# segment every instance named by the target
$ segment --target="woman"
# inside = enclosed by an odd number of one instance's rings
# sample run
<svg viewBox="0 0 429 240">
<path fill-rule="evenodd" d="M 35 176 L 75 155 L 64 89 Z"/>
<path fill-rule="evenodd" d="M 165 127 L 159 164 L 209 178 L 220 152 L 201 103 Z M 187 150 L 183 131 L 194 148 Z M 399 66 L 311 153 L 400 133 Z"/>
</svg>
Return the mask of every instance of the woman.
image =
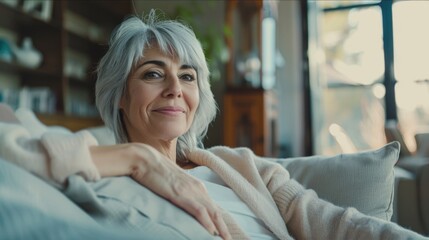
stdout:
<svg viewBox="0 0 429 240">
<path fill-rule="evenodd" d="M 42 136 L 40 141 L 31 141 L 25 145 L 9 144 L 11 151 L 4 147 L 1 151 L 3 157 L 14 162 L 45 178 L 64 185 L 67 177 L 78 173 L 93 182 L 102 177 L 129 175 L 135 180 L 192 215 L 211 233 L 225 239 L 270 238 L 289 239 L 293 237 L 300 239 L 352 239 L 356 238 L 375 239 L 386 239 L 421 238 L 417 234 L 401 228 L 397 225 L 366 216 L 353 209 L 343 209 L 319 199 L 313 191 L 307 190 L 289 177 L 289 173 L 281 166 L 256 156 L 247 148 L 233 149 L 225 147 L 217 147 L 207 150 L 198 147 L 216 113 L 216 106 L 209 84 L 209 72 L 201 46 L 192 31 L 182 24 L 175 21 L 157 21 L 152 11 L 145 22 L 135 16 L 125 20 L 116 30 L 112 36 L 109 50 L 99 63 L 96 90 L 96 103 L 104 122 L 114 133 L 118 144 L 111 146 L 98 146 L 94 138 L 86 131 L 75 134 L 63 134 L 47 133 Z M 8 142 L 18 143 L 18 134 L 9 134 Z M 25 150 L 26 154 L 19 154 L 18 147 Z M 13 132 L 10 126 L 5 131 Z"/>
</svg>

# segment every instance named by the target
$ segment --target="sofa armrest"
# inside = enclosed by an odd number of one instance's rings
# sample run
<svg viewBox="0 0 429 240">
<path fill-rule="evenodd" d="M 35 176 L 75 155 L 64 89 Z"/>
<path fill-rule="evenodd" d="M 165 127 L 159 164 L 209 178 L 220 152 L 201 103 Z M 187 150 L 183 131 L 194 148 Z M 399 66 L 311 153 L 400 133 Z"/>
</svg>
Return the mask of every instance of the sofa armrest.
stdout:
<svg viewBox="0 0 429 240">
<path fill-rule="evenodd" d="M 418 184 L 420 195 L 420 204 L 422 223 L 424 230 L 426 234 L 429 234 L 429 181 L 429 163 L 425 163 L 427 164 L 422 165 L 419 172 L 418 179 Z"/>
<path fill-rule="evenodd" d="M 409 214 L 404 212 L 413 209 L 411 204 L 417 206 L 418 210 L 416 213 L 420 220 L 419 226 L 413 226 L 418 228 L 413 230 L 426 234 L 429 234 L 429 205 L 427 204 L 429 201 L 429 158 L 423 157 L 413 156 L 415 157 L 407 157 L 403 158 L 397 163 L 396 167 L 401 168 L 406 170 L 415 176 L 415 180 L 409 179 L 405 179 L 400 181 L 398 187 L 398 205 L 401 200 L 400 198 L 406 196 L 407 202 L 408 200 L 407 206 L 398 206 L 398 218 L 401 218 L 400 212 L 403 207 L 403 214 Z M 415 195 L 417 199 L 411 201 L 410 198 L 414 198 Z M 410 192 L 412 189 L 413 193 Z"/>
<path fill-rule="evenodd" d="M 417 151 L 416 153 L 418 156 L 422 156 L 429 157 L 429 132 L 420 132 L 415 134 L 416 147 Z"/>
<path fill-rule="evenodd" d="M 415 156 L 410 156 L 408 157 L 403 157 L 399 159 L 395 166 L 398 167 L 402 168 L 416 175 L 418 175 L 420 170 L 421 170 L 421 167 L 427 164 L 429 164 L 429 157 Z"/>
<path fill-rule="evenodd" d="M 397 166 L 394 168 L 395 172 L 395 186 L 393 208 L 393 215 L 391 221 L 395 222 L 404 227 L 423 234 L 423 228 L 420 216 L 419 210 L 419 206 L 417 180 L 417 176 L 412 172 Z"/>
</svg>

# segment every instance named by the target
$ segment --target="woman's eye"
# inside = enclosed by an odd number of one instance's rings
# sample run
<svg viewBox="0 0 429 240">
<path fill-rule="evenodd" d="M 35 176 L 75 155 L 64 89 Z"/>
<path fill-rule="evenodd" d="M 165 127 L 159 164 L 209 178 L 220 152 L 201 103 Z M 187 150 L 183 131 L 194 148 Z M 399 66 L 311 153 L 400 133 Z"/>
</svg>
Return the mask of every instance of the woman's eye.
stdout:
<svg viewBox="0 0 429 240">
<path fill-rule="evenodd" d="M 144 79 L 157 79 L 162 78 L 162 75 L 160 73 L 156 72 L 148 72 L 144 74 Z"/>
<path fill-rule="evenodd" d="M 191 74 L 184 74 L 180 76 L 181 79 L 187 81 L 194 81 L 195 79 L 195 77 Z"/>
</svg>

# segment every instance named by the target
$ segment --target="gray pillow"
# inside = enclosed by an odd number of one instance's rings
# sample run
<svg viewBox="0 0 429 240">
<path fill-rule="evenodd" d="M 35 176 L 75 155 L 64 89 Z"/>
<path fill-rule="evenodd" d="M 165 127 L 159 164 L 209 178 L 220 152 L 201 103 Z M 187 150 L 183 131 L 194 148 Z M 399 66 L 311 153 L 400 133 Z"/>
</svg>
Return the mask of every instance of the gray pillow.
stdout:
<svg viewBox="0 0 429 240">
<path fill-rule="evenodd" d="M 401 145 L 397 142 L 392 142 L 376 150 L 365 151 L 351 154 L 343 154 L 332 156 L 317 156 L 290 158 L 276 160 L 289 171 L 292 177 L 307 188 L 315 190 L 319 197 L 339 206 L 346 207 L 353 207 L 365 214 L 386 220 L 390 220 L 392 215 L 393 203 L 394 179 L 394 166 L 398 159 Z"/>
<path fill-rule="evenodd" d="M 116 228 L 105 228 L 98 224 L 86 213 L 67 198 L 59 191 L 35 176 L 15 165 L 4 160 L 0 156 L 0 239 L 62 239 L 66 240 L 81 239 L 142 239 L 142 233 L 136 234 L 124 229 Z"/>
<path fill-rule="evenodd" d="M 114 181 L 115 178 L 105 178 L 95 183 L 88 183 L 80 175 L 73 175 L 68 178 L 68 183 L 63 193 L 49 185 L 42 180 L 19 167 L 0 158 L 0 239 L 101 239 L 105 240 L 134 239 L 155 239 L 159 240 L 178 239 L 221 239 L 212 236 L 192 217 L 160 197 L 126 177 L 121 177 Z M 129 219 L 128 223 L 135 223 L 139 225 L 132 230 L 126 224 L 125 218 Z M 115 216 L 125 219 L 108 219 Z M 100 192 L 94 192 L 91 185 Z"/>
</svg>

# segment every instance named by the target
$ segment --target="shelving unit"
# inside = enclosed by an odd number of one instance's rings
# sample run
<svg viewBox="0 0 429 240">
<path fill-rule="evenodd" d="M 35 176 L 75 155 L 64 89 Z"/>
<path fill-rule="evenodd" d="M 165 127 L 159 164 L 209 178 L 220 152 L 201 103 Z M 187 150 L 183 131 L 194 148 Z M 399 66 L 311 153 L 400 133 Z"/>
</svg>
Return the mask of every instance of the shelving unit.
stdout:
<svg viewBox="0 0 429 240">
<path fill-rule="evenodd" d="M 225 22 L 227 26 L 234 34 L 226 36 L 226 42 L 231 54 L 229 61 L 226 65 L 226 88 L 224 98 L 224 144 L 231 147 L 247 147 L 253 150 L 257 155 L 274 157 L 278 155 L 278 102 L 276 93 L 271 89 L 264 88 L 264 82 L 269 78 L 261 68 L 265 60 L 273 60 L 271 59 L 264 59 L 264 53 L 267 49 L 262 47 L 263 34 L 265 34 L 263 27 L 263 20 L 268 17 L 267 14 L 276 11 L 275 1 L 263 0 L 244 1 L 234 0 L 226 0 L 226 9 Z M 240 64 L 243 66 L 257 66 L 252 69 L 238 69 Z"/>
<path fill-rule="evenodd" d="M 94 73 L 96 64 L 107 49 L 107 39 L 114 27 L 122 21 L 124 17 L 131 13 L 131 2 L 127 0 L 90 0 L 84 1 L 64 0 L 60 1 L 52 0 L 52 13 L 50 19 L 46 21 L 22 10 L 22 0 L 19 5 L 15 7 L 0 2 L 0 28 L 16 34 L 14 44 L 19 45 L 25 37 L 30 37 L 35 48 L 43 54 L 43 61 L 40 67 L 34 69 L 25 67 L 15 62 L 0 61 L 0 73 L 17 76 L 19 80 L 19 86 L 32 88 L 37 87 L 47 87 L 56 98 L 54 110 L 51 114 L 61 121 L 55 123 L 62 125 L 68 125 L 67 121 L 78 121 L 85 122 L 85 125 L 93 125 L 101 123 L 95 110 L 81 114 L 70 108 L 74 101 L 79 99 L 74 99 L 73 92 L 88 96 L 85 104 L 94 105 L 94 86 L 96 77 Z M 84 66 L 85 72 L 79 77 L 67 74 L 66 67 L 70 60 L 70 52 L 84 56 L 88 61 L 88 66 Z M 68 17 L 72 15 L 88 23 L 75 25 L 74 29 L 69 28 L 74 22 Z M 39 113 L 42 119 L 49 119 L 46 113 Z M 76 29 L 85 31 L 73 31 Z M 74 125 L 81 126 L 79 123 Z"/>
</svg>

